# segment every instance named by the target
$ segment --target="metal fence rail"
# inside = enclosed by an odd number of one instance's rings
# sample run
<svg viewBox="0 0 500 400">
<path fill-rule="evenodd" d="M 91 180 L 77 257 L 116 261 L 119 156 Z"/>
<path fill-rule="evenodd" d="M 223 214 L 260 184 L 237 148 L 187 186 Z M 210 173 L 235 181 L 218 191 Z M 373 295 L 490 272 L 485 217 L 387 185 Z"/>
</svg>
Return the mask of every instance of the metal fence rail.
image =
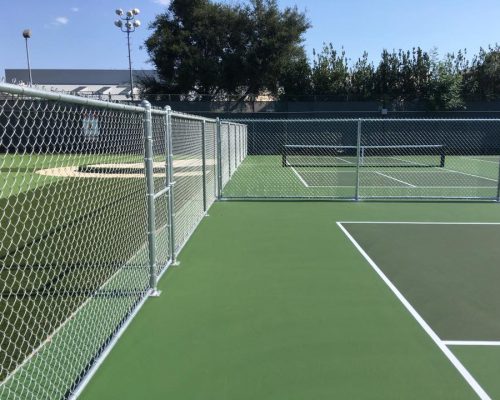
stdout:
<svg viewBox="0 0 500 400">
<path fill-rule="evenodd" d="M 244 142 L 248 148 L 247 155 L 236 175 L 224 173 L 232 165 L 224 156 L 221 163 L 224 178 L 230 178 L 223 187 L 221 199 L 341 199 L 350 200 L 373 199 L 432 199 L 499 200 L 500 148 L 500 119 L 256 119 L 237 120 L 249 129 Z"/>
<path fill-rule="evenodd" d="M 2 295 L 0 299 L 0 399 L 69 398 L 76 397 L 131 319 L 149 296 L 158 294 L 155 284 L 169 266 L 175 263 L 178 254 L 220 193 L 220 123 L 214 120 L 174 112 L 169 109 L 152 109 L 147 101 L 139 106 L 130 106 L 59 94 L 0 83 L 0 174 L 0 288 Z M 224 128 L 231 126 L 231 141 L 239 155 L 227 147 L 227 158 L 234 172 L 243 161 L 243 151 L 235 141 L 243 139 L 243 126 L 223 123 Z"/>
<path fill-rule="evenodd" d="M 0 399 L 75 398 L 147 297 L 158 294 L 156 286 L 216 199 L 465 199 L 498 201 L 500 196 L 500 119 L 364 119 L 268 120 L 220 121 L 152 107 L 148 102 L 133 107 L 0 83 L 0 291 Z"/>
</svg>

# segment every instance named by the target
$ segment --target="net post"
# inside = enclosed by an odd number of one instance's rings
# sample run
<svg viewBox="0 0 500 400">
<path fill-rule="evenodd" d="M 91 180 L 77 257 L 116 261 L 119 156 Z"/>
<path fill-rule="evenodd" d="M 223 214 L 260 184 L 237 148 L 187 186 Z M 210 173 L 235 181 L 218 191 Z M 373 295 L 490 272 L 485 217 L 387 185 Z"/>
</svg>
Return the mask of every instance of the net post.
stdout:
<svg viewBox="0 0 500 400">
<path fill-rule="evenodd" d="M 221 201 L 222 195 L 222 152 L 221 129 L 221 122 L 220 118 L 216 118 L 216 135 L 217 157 L 217 199 Z"/>
<path fill-rule="evenodd" d="M 202 138 L 201 142 L 202 144 L 202 182 L 203 204 L 203 210 L 206 215 L 207 209 L 207 204 L 206 181 L 206 153 L 205 149 L 206 141 L 206 120 L 203 120 L 201 124 L 202 126 Z"/>
<path fill-rule="evenodd" d="M 440 167 L 443 168 L 445 167 L 446 149 L 445 146 L 443 146 L 441 147 L 440 162 Z"/>
<path fill-rule="evenodd" d="M 362 124 L 362 119 L 360 118 L 358 119 L 357 128 L 357 136 L 356 153 L 357 157 L 356 162 L 356 172 L 355 195 L 355 200 L 357 201 L 359 200 L 360 182 L 360 173 L 361 151 L 361 146 Z"/>
<path fill-rule="evenodd" d="M 166 133 L 167 147 L 168 185 L 169 189 L 168 194 L 168 209 L 169 231 L 170 257 L 173 265 L 177 265 L 176 258 L 175 229 L 175 214 L 174 210 L 175 200 L 175 186 L 173 162 L 173 147 L 171 115 L 172 111 L 170 106 L 166 106 L 165 109 L 166 112 L 165 117 Z"/>
<path fill-rule="evenodd" d="M 149 267 L 149 283 L 150 295 L 158 295 L 156 287 L 156 233 L 155 220 L 155 195 L 153 161 L 153 146 L 152 123 L 151 105 L 147 100 L 143 100 L 141 104 L 144 109 L 144 145 L 145 155 L 144 159 L 145 167 L 146 185 L 147 191 L 146 195 L 147 203 L 147 221 L 148 225 L 147 229 L 148 245 Z"/>
</svg>

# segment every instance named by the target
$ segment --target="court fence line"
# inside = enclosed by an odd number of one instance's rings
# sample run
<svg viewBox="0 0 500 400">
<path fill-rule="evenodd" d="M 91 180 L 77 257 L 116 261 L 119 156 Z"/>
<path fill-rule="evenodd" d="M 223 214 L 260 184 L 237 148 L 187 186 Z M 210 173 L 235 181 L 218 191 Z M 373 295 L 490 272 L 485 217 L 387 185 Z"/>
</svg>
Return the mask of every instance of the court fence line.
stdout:
<svg viewBox="0 0 500 400">
<path fill-rule="evenodd" d="M 235 175 L 222 159 L 219 165 L 223 172 L 228 169 L 230 179 L 221 189 L 220 200 L 343 200 L 353 201 L 370 200 L 429 200 L 500 201 L 500 118 L 475 118 L 437 119 L 419 118 L 297 119 L 246 118 L 230 120 L 247 126 L 245 162 Z M 219 135 L 223 148 L 226 134 L 221 127 Z"/>
<path fill-rule="evenodd" d="M 221 173 L 220 161 L 228 162 L 233 175 L 242 163 L 245 126 L 153 107 L 145 100 L 139 105 L 125 105 L 0 83 L 0 172 L 2 176 L 0 196 L 0 334 L 2 341 L 0 352 L 0 399 L 74 398 L 78 396 L 137 312 L 149 297 L 158 296 L 157 282 L 170 266 L 177 264 L 178 255 L 229 180 L 231 175 Z M 221 149 L 218 131 L 229 132 Z"/>
<path fill-rule="evenodd" d="M 500 119 L 266 119 L 226 120 L 206 118 L 154 107 L 146 101 L 138 105 L 125 105 L 0 83 L 0 172 L 2 176 L 0 198 L 0 332 L 3 338 L 0 353 L 0 399 L 76 398 L 147 298 L 160 295 L 156 283 L 171 266 L 178 264 L 177 256 L 216 200 L 342 200 L 399 199 L 410 200 L 447 199 L 500 201 Z"/>
</svg>

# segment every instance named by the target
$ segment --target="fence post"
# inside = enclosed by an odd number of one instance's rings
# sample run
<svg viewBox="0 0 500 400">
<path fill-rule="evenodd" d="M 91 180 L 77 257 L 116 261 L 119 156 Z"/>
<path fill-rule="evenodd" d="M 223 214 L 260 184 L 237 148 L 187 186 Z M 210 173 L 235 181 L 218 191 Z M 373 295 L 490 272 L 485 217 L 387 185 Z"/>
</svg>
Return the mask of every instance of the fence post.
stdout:
<svg viewBox="0 0 500 400">
<path fill-rule="evenodd" d="M 228 123 L 228 160 L 229 174 L 229 178 L 230 178 L 232 174 L 231 163 L 231 123 Z"/>
<path fill-rule="evenodd" d="M 214 198 L 217 199 L 218 197 L 218 153 L 217 132 L 217 124 L 215 124 L 213 131 L 213 152 L 212 156 L 214 180 L 213 191 Z"/>
<path fill-rule="evenodd" d="M 238 127 L 235 123 L 234 128 L 234 169 L 233 173 L 237 171 L 238 166 L 237 159 L 238 161 L 237 155 L 238 151 L 237 150 L 237 141 L 238 131 Z"/>
<path fill-rule="evenodd" d="M 203 120 L 202 123 L 202 178 L 202 182 L 203 204 L 203 210 L 206 215 L 207 209 L 207 202 L 206 179 L 206 151 L 205 147 L 206 143 L 206 120 Z"/>
<path fill-rule="evenodd" d="M 222 154 L 221 131 L 221 123 L 220 118 L 216 118 L 216 132 L 217 154 L 217 199 L 220 200 L 222 196 Z"/>
<path fill-rule="evenodd" d="M 359 200 L 360 182 L 360 172 L 361 150 L 361 146 L 362 124 L 362 119 L 360 118 L 358 119 L 357 130 L 357 135 L 356 154 L 357 158 L 356 165 L 356 173 L 355 194 L 355 200 L 357 201 Z"/>
<path fill-rule="evenodd" d="M 145 169 L 147 193 L 146 192 L 147 204 L 147 220 L 148 225 L 147 229 L 148 243 L 149 267 L 149 282 L 150 296 L 156 296 L 160 294 L 156 289 L 156 229 L 155 224 L 156 220 L 155 215 L 155 189 L 154 185 L 153 152 L 152 118 L 151 105 L 146 99 L 140 104 L 145 108 L 144 117 L 144 142 L 145 156 L 144 160 L 145 164 Z"/>
<path fill-rule="evenodd" d="M 174 210 L 175 204 L 175 186 L 173 160 L 173 147 L 171 114 L 172 112 L 170 106 L 166 106 L 165 109 L 166 113 L 165 118 L 166 131 L 167 149 L 167 170 L 169 191 L 168 192 L 168 208 L 169 230 L 170 256 L 173 265 L 179 265 L 176 261 L 175 231 L 175 214 Z"/>
<path fill-rule="evenodd" d="M 499 172 L 498 176 L 497 191 L 497 202 L 500 202 L 500 161 L 499 164 Z"/>
</svg>

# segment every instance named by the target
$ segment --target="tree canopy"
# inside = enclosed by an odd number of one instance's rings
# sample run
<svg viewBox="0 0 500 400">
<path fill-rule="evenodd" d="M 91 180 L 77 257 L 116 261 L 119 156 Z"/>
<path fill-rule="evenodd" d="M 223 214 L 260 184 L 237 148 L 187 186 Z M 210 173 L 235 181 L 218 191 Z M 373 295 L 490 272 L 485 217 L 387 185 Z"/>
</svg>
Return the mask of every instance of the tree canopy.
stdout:
<svg viewBox="0 0 500 400">
<path fill-rule="evenodd" d="M 481 48 L 478 55 L 470 57 L 464 49 L 440 59 L 436 50 L 425 51 L 418 46 L 410 50 L 383 51 L 378 62 L 370 62 L 366 52 L 355 61 L 348 58 L 345 48 L 337 50 L 332 43 L 327 44 L 309 60 L 303 48 L 303 38 L 310 25 L 305 15 L 293 7 L 280 10 L 276 0 L 250 0 L 245 3 L 221 3 L 211 0 L 172 0 L 166 12 L 157 16 L 150 26 L 152 33 L 145 43 L 148 53 L 161 79 L 143 82 L 145 94 L 171 93 L 182 94 L 189 99 L 198 99 L 203 94 L 214 100 L 251 99 L 264 92 L 286 100 L 376 100 L 386 107 L 399 107 L 411 102 L 421 103 L 434 110 L 463 109 L 465 101 L 500 99 L 500 46 Z"/>
<path fill-rule="evenodd" d="M 306 59 L 302 43 L 302 36 L 310 26 L 306 17 L 295 8 L 278 9 L 277 0 L 253 0 L 246 4 L 229 4 L 213 2 L 209 0 L 173 0 L 165 13 L 159 15 L 151 25 L 152 33 L 146 42 L 147 51 L 160 76 L 160 81 L 146 82 L 146 90 L 189 94 L 195 97 L 199 94 L 208 94 L 215 98 L 231 95 L 254 96 L 264 91 L 277 95 L 280 87 L 279 79 L 297 66 L 291 65 L 291 60 L 295 60 L 299 63 Z"/>
</svg>

